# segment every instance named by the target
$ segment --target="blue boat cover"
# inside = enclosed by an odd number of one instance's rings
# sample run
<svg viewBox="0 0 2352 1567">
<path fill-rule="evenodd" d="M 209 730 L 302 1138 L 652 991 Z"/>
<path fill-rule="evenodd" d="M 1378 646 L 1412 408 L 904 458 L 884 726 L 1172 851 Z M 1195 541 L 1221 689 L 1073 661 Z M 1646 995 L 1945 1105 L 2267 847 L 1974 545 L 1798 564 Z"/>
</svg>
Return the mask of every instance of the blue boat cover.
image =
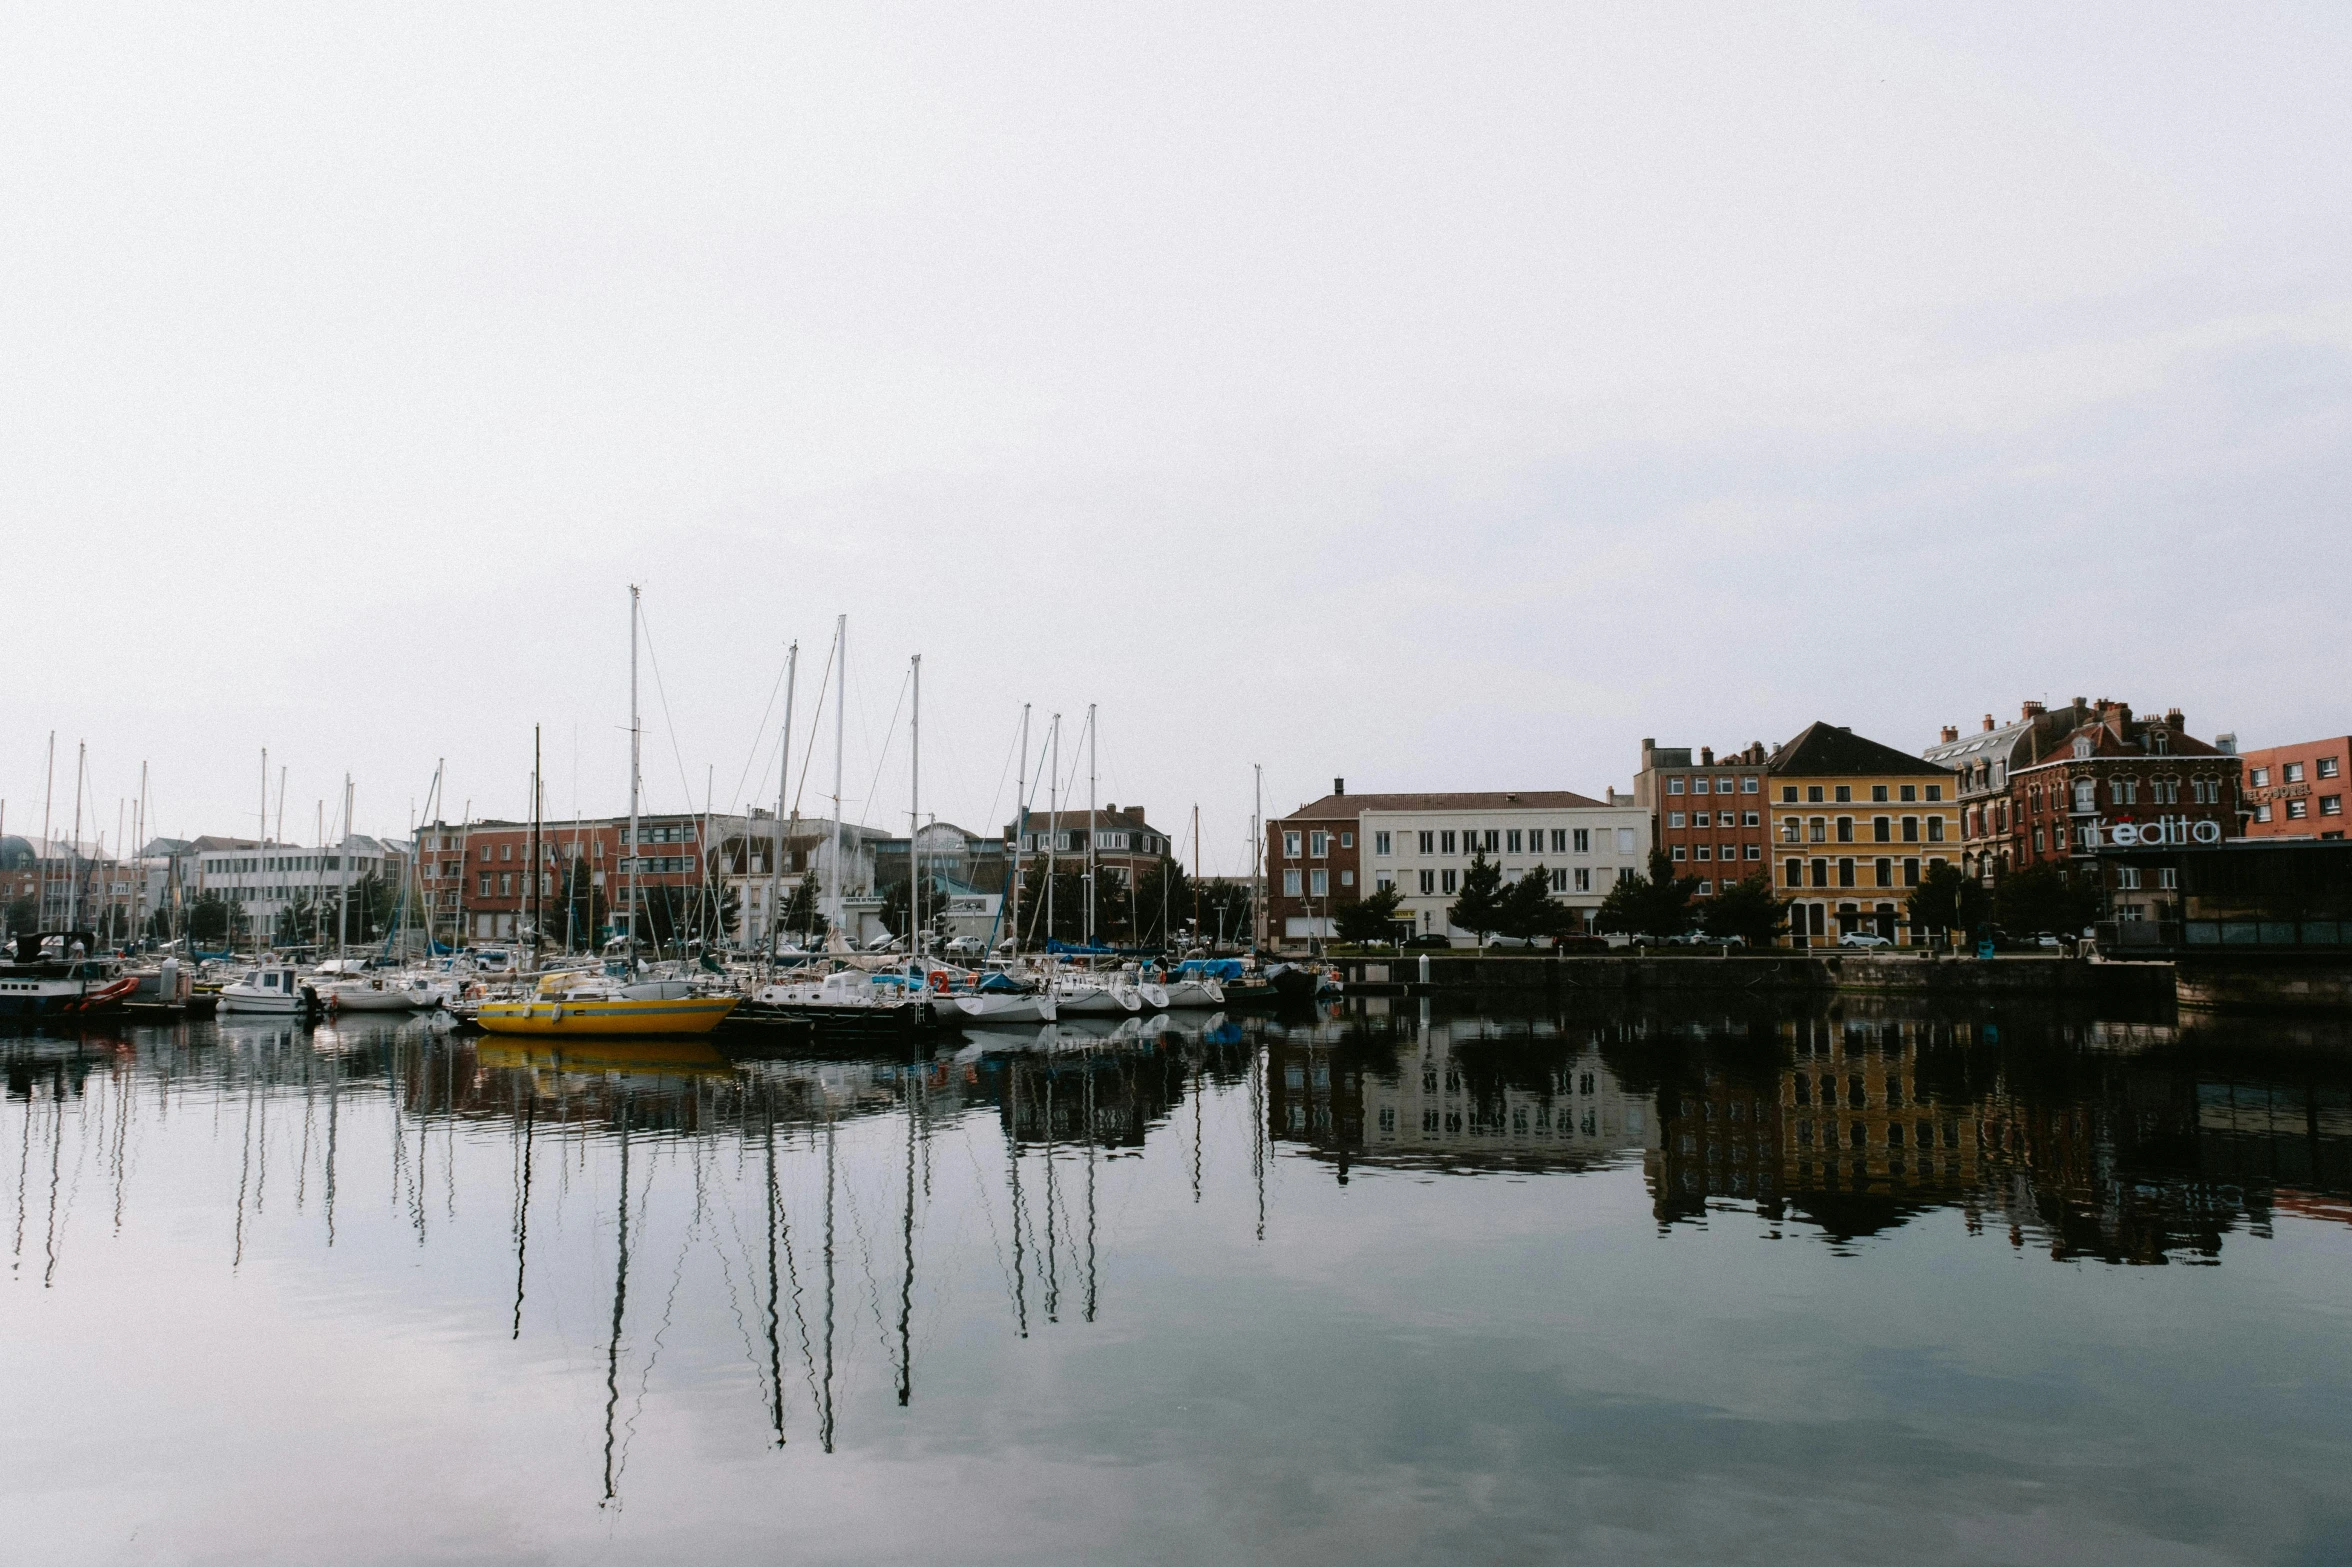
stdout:
<svg viewBox="0 0 2352 1567">
<path fill-rule="evenodd" d="M 1245 971 L 1239 959 L 1195 959 L 1182 961 L 1174 968 L 1177 977 L 1214 979 L 1220 983 L 1241 980 Z"/>
</svg>

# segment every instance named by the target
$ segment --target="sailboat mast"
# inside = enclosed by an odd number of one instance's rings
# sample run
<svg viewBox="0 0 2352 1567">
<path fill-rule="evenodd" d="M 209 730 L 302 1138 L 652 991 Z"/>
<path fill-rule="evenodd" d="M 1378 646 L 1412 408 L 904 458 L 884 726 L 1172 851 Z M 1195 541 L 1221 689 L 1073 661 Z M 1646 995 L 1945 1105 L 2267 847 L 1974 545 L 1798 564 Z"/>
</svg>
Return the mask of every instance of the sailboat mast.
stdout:
<svg viewBox="0 0 2352 1567">
<path fill-rule="evenodd" d="M 534 724 L 534 763 L 532 777 L 532 811 L 529 856 L 530 862 L 528 888 L 531 932 L 529 941 L 530 969 L 535 972 L 538 967 L 542 910 L 540 893 L 541 851 L 542 774 L 541 725 Z M 430 924 L 428 919 L 428 945 L 430 941 Z"/>
<path fill-rule="evenodd" d="M 1021 722 L 1016 803 L 1016 827 L 1013 846 L 1011 885 L 1012 930 L 1015 957 L 1020 953 L 1020 900 L 1022 888 L 1022 857 L 1026 831 L 1028 800 L 1026 770 L 1026 748 L 1028 740 L 1031 704 L 1023 703 Z"/>
<path fill-rule="evenodd" d="M 842 813 L 843 755 L 845 742 L 846 678 L 846 613 L 837 617 L 836 671 L 836 735 L 832 871 L 834 898 L 833 929 L 842 930 L 845 913 L 846 880 L 843 860 L 843 829 Z M 845 931 L 842 940 L 849 940 Z"/>
<path fill-rule="evenodd" d="M 1267 917 L 1264 894 L 1264 845 L 1262 783 L 1262 764 L 1253 764 L 1255 787 L 1253 817 L 1253 883 L 1254 903 L 1252 928 L 1254 948 L 1262 946 L 1263 941 L 1259 934 L 1264 928 Z"/>
<path fill-rule="evenodd" d="M 1099 836 L 1097 810 L 1096 722 L 1097 714 L 1096 704 L 1090 702 L 1087 715 L 1089 787 L 1086 894 L 1084 930 L 1086 945 L 1091 948 L 1096 940 L 1096 911 L 1099 898 L 1097 843 Z"/>
<path fill-rule="evenodd" d="M 912 655 L 910 675 L 912 699 L 910 722 L 910 828 L 909 855 L 909 921 L 910 951 L 919 966 L 923 950 L 923 934 L 919 845 L 920 821 L 919 792 L 920 770 L 920 678 L 921 654 Z"/>
<path fill-rule="evenodd" d="M 773 961 L 782 925 L 781 885 L 781 865 L 785 847 L 784 822 L 789 774 L 790 742 L 792 731 L 796 689 L 798 644 L 796 639 L 788 651 L 787 702 L 782 734 L 777 803 L 773 826 L 766 936 L 768 960 Z"/>
<path fill-rule="evenodd" d="M 1055 888 L 1058 858 L 1059 794 L 1058 740 L 1061 716 L 1057 711 L 1052 717 L 1049 764 L 1049 807 L 1047 831 L 1048 851 L 1048 874 L 1046 888 L 1046 939 L 1049 945 L 1055 937 Z"/>
<path fill-rule="evenodd" d="M 624 847 L 624 863 L 627 869 L 627 950 L 631 973 L 635 970 L 639 916 L 638 855 L 641 733 L 639 724 L 638 627 L 640 588 L 636 585 L 630 585 L 630 763 L 628 840 Z"/>
<path fill-rule="evenodd" d="M 1201 927 L 1200 832 L 1199 807 L 1197 801 L 1193 808 L 1193 852 L 1194 866 L 1192 879 L 1194 940 L 1198 943 Z"/>
<path fill-rule="evenodd" d="M 343 816 L 345 829 L 339 846 L 338 863 L 339 902 L 338 957 L 345 957 L 348 944 L 348 909 L 351 869 L 348 850 L 352 833 L 351 817 L 353 790 L 352 779 L 346 774 Z"/>
</svg>

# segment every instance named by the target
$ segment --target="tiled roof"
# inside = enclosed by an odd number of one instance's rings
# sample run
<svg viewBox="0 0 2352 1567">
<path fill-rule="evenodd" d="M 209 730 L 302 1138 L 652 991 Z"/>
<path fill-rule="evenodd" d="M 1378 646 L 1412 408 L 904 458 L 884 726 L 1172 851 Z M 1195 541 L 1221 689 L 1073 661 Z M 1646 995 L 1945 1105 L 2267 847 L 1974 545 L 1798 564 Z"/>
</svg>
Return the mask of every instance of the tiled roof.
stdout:
<svg viewBox="0 0 2352 1567">
<path fill-rule="evenodd" d="M 1952 770 L 1855 734 L 1848 729 L 1817 721 L 1779 749 L 1770 763 L 1773 773 L 1804 777 L 1835 776 L 1948 776 Z"/>
<path fill-rule="evenodd" d="M 1281 819 L 1349 817 L 1365 811 L 1471 811 L 1552 810 L 1602 807 L 1605 802 L 1568 791 L 1358 794 L 1332 794 L 1305 805 Z"/>
</svg>

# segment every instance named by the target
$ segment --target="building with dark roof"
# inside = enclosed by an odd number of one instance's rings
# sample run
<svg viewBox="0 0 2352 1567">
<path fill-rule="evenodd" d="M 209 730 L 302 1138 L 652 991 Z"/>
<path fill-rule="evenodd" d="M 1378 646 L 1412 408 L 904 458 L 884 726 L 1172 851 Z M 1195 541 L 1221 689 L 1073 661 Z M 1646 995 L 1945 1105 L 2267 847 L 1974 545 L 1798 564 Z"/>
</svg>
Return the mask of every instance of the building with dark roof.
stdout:
<svg viewBox="0 0 2352 1567">
<path fill-rule="evenodd" d="M 1815 722 L 1773 753 L 1768 769 L 1779 893 L 1790 902 L 1790 942 L 1799 946 L 1831 946 L 1847 934 L 1872 932 L 1900 945 L 1940 944 L 1946 933 L 1912 930 L 1904 904 L 1933 866 L 1956 859 L 1961 851 L 1956 775 L 1951 769 L 1858 735 L 1846 727 Z"/>
<path fill-rule="evenodd" d="M 2031 832 L 2011 801 L 2010 775 L 2039 763 L 2078 727 L 2092 719 L 2091 706 L 2078 696 L 2069 705 L 2052 710 L 2036 700 L 2022 703 L 2020 720 L 1999 726 L 1991 714 L 1984 715 L 1980 731 L 1964 735 L 1957 726 L 1944 726 L 1939 743 L 1923 752 L 1923 759 L 1955 770 L 1961 806 L 1962 870 L 1990 884 L 2015 866 L 2028 862 L 2021 841 Z"/>
</svg>

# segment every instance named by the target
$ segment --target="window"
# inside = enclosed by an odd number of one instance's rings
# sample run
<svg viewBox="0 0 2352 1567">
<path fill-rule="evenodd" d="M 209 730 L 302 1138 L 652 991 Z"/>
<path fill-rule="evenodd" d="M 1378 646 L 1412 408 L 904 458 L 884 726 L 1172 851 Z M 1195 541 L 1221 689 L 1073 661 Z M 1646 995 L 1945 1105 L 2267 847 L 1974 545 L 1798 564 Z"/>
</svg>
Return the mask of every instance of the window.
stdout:
<svg viewBox="0 0 2352 1567">
<path fill-rule="evenodd" d="M 1753 861 L 1762 859 L 1762 850 L 1759 844 L 1751 843 L 1745 846 L 1744 858 Z M 1729 848 L 1727 845 L 1726 853 L 1728 857 Z"/>
<path fill-rule="evenodd" d="M 1894 886 L 1893 871 L 1893 861 L 1888 858 L 1879 858 L 1874 863 L 1874 885 L 1882 889 Z"/>
<path fill-rule="evenodd" d="M 1617 868 L 1615 879 L 1618 884 L 1630 884 L 1636 877 L 1636 870 L 1630 866 Z"/>
<path fill-rule="evenodd" d="M 1488 853 L 1497 852 L 1499 835 L 1497 830 L 1489 829 L 1484 832 L 1484 848 Z"/>
<path fill-rule="evenodd" d="M 1680 862 L 1684 860 L 1686 856 L 1685 846 L 1679 844 L 1671 845 L 1670 854 L 1673 861 Z"/>
<path fill-rule="evenodd" d="M 2093 814 L 2096 810 L 2096 786 L 2095 781 L 2088 779 L 2075 780 L 2073 787 L 2073 811 L 2078 814 Z"/>
<path fill-rule="evenodd" d="M 1343 869 L 1340 873 L 1340 884 L 1343 888 L 1355 886 L 1355 873 L 1351 870 Z"/>
<path fill-rule="evenodd" d="M 481 858 L 483 862 L 488 863 L 492 858 L 492 846 L 486 843 L 481 847 Z"/>
<path fill-rule="evenodd" d="M 1550 848 L 1553 853 L 1563 853 L 1567 851 L 1567 830 L 1555 828 L 1550 830 Z"/>
<path fill-rule="evenodd" d="M 1435 872 L 1428 869 L 1423 869 L 1418 872 L 1418 891 L 1424 895 L 1431 895 L 1435 889 Z"/>
<path fill-rule="evenodd" d="M 1784 880 L 1786 885 L 1793 888 L 1803 885 L 1803 860 L 1796 858 L 1788 858 L 1784 865 Z"/>
<path fill-rule="evenodd" d="M 2054 828 L 2052 833 L 2053 849 L 2058 852 L 2063 852 L 2068 848 L 2067 839 L 2068 830 L 2065 826 L 2061 825 Z"/>
<path fill-rule="evenodd" d="M 1902 864 L 1903 885 L 1907 887 L 1915 887 L 1919 885 L 1920 877 L 1920 862 L 1915 858 L 1906 858 Z"/>
<path fill-rule="evenodd" d="M 1781 802 L 1794 804 L 1798 801 L 1798 791 L 1795 785 L 1783 785 L 1781 792 Z"/>
<path fill-rule="evenodd" d="M 1697 896 L 1705 897 L 1713 895 L 1714 887 L 1712 879 L 1701 879 L 1698 884 L 1697 891 Z"/>
<path fill-rule="evenodd" d="M 2283 773 L 2284 783 L 2296 783 L 2304 781 L 2305 770 L 2303 762 L 2295 761 L 2284 764 Z"/>
<path fill-rule="evenodd" d="M 1573 829 L 1573 852 L 1582 855 L 1590 852 L 1590 829 Z"/>
<path fill-rule="evenodd" d="M 1838 862 L 1838 885 L 1842 888 L 1856 886 L 1856 862 L 1850 858 L 1841 858 Z"/>
<path fill-rule="evenodd" d="M 1352 831 L 1343 831 L 1340 835 L 1340 846 L 1344 849 L 1349 849 L 1355 847 L 1355 839 Z"/>
<path fill-rule="evenodd" d="M 1327 856 L 1329 848 L 1329 834 L 1324 831 L 1313 831 L 1308 834 L 1309 852 L 1312 857 L 1321 858 Z"/>
<path fill-rule="evenodd" d="M 1835 803 L 1852 803 L 1852 791 L 1851 786 L 1835 786 Z"/>
<path fill-rule="evenodd" d="M 2320 814 L 2324 817 L 2333 817 L 2342 815 L 2342 795 L 2326 795 L 2319 798 Z"/>
<path fill-rule="evenodd" d="M 1706 828 L 1711 825 L 1711 817 L 1709 812 L 1695 812 L 1692 819 L 1694 827 Z"/>
<path fill-rule="evenodd" d="M 2337 777 L 2339 772 L 2339 760 L 2334 757 L 2321 757 L 2316 762 L 2316 776 L 2321 779 L 2332 779 Z"/>
<path fill-rule="evenodd" d="M 1435 834 L 1430 831 L 1420 831 L 1418 835 L 1418 852 L 1424 856 L 1432 854 L 1434 850 Z"/>
<path fill-rule="evenodd" d="M 1886 803 L 1889 798 L 1889 788 L 1885 785 L 1873 785 L 1871 789 L 1871 798 L 1874 803 Z"/>
<path fill-rule="evenodd" d="M 1440 833 L 1441 852 L 1447 855 L 1453 855 L 1456 851 L 1456 832 L 1449 830 Z"/>
<path fill-rule="evenodd" d="M 2270 783 L 2269 771 L 2268 767 L 2254 767 L 2249 774 L 2249 783 L 2255 787 L 2265 787 Z"/>
<path fill-rule="evenodd" d="M 2179 782 L 2177 778 L 2165 777 L 2151 780 L 2150 786 L 2152 803 L 2162 805 L 2179 803 Z"/>
<path fill-rule="evenodd" d="M 1917 785 L 1902 785 L 1899 791 L 1899 798 L 1901 802 L 1910 803 L 1917 801 Z"/>
<path fill-rule="evenodd" d="M 1441 874 L 1441 891 L 1445 894 L 1452 894 L 1457 891 L 1458 877 L 1458 871 L 1451 869 L 1446 869 Z"/>
<path fill-rule="evenodd" d="M 1317 898 L 1327 897 L 1329 893 L 1329 871 L 1318 866 L 1309 873 L 1309 894 Z"/>
<path fill-rule="evenodd" d="M 1806 793 L 1806 803 L 1823 803 L 1825 797 L 1823 787 L 1818 785 L 1807 786 Z"/>
<path fill-rule="evenodd" d="M 1296 869 L 1285 869 L 1282 874 L 1282 891 L 1285 896 L 1296 898 L 1302 895 L 1302 873 Z"/>
<path fill-rule="evenodd" d="M 1941 815 L 1926 817 L 1927 841 L 1932 843 L 1945 841 L 1946 820 Z"/>
<path fill-rule="evenodd" d="M 2037 854 L 2043 852 L 2046 847 L 2044 830 L 2038 828 L 2034 831 L 2033 840 L 2034 849 Z"/>
<path fill-rule="evenodd" d="M 1391 854 L 1391 833 L 1383 831 L 1374 834 L 1374 855 L 1384 857 Z"/>
<path fill-rule="evenodd" d="M 1760 822 L 1759 812 L 1749 811 L 1742 814 L 1742 825 L 1751 828 L 1759 826 Z"/>
<path fill-rule="evenodd" d="M 1667 824 L 1670 829 L 1682 829 L 1686 824 L 1686 818 L 1685 813 L 1678 811 L 1668 813 L 1668 819 Z"/>
<path fill-rule="evenodd" d="M 1892 842 L 1892 819 L 1885 816 L 1877 816 L 1872 820 L 1872 833 L 1873 841 L 1883 843 Z"/>
<path fill-rule="evenodd" d="M 1578 868 L 1573 871 L 1574 885 L 1574 890 L 1578 892 L 1589 892 L 1591 888 L 1590 878 L 1591 874 L 1589 868 Z"/>
<path fill-rule="evenodd" d="M 2302 820 L 2307 818 L 2309 813 L 2308 809 L 2309 801 L 2301 799 L 2286 801 L 2286 815 L 2289 820 Z"/>
<path fill-rule="evenodd" d="M 1829 861 L 1825 858 L 1815 858 L 1810 862 L 1811 874 L 1811 885 L 1815 887 L 1825 887 L 1829 885 Z"/>
<path fill-rule="evenodd" d="M 1783 842 L 1796 843 L 1802 841 L 1802 824 L 1800 818 L 1790 817 L 1781 822 Z"/>
<path fill-rule="evenodd" d="M 1760 782 L 1757 777 L 1750 775 L 1742 779 L 1741 784 L 1742 794 L 1758 794 L 1760 787 Z"/>
<path fill-rule="evenodd" d="M 1564 893 L 1570 890 L 1568 872 L 1566 868 L 1556 868 L 1548 870 L 1549 889 L 1555 893 Z"/>
<path fill-rule="evenodd" d="M 2139 867 L 2132 865 L 2119 866 L 2117 873 L 2117 887 L 2123 890 L 2138 890 L 2141 886 L 2141 872 Z"/>
<path fill-rule="evenodd" d="M 479 877 L 478 895 L 485 898 L 490 895 L 491 883 L 491 876 L 487 873 L 482 873 Z"/>
<path fill-rule="evenodd" d="M 1681 777 L 1673 777 L 1668 780 L 1667 791 L 1670 795 L 1681 795 L 1685 793 L 1685 783 Z"/>
<path fill-rule="evenodd" d="M 1386 871 L 1376 871 L 1375 876 L 1375 891 L 1386 891 L 1394 889 L 1395 883 L 1393 873 Z"/>
<path fill-rule="evenodd" d="M 1850 843 L 1855 841 L 1854 830 L 1854 818 L 1842 816 L 1836 819 L 1837 841 L 1841 843 Z"/>
<path fill-rule="evenodd" d="M 2136 804 L 2137 790 L 2137 780 L 2129 777 L 2115 777 L 2110 780 L 2110 793 L 2113 803 L 2120 805 Z"/>
<path fill-rule="evenodd" d="M 2178 868 L 2171 866 L 2158 867 L 2158 888 L 2166 890 L 2178 890 Z"/>
<path fill-rule="evenodd" d="M 1507 852 L 1515 854 L 1522 852 L 1523 842 L 1523 834 L 1521 829 L 1510 829 L 1507 833 Z"/>
<path fill-rule="evenodd" d="M 1286 858 L 1298 858 L 1301 852 L 1302 835 L 1295 831 L 1286 831 L 1283 835 L 1283 853 Z"/>
<path fill-rule="evenodd" d="M 2257 803 L 2254 809 L 2254 820 L 2259 823 L 2270 823 L 2273 819 L 2273 809 L 2270 803 Z"/>
</svg>

